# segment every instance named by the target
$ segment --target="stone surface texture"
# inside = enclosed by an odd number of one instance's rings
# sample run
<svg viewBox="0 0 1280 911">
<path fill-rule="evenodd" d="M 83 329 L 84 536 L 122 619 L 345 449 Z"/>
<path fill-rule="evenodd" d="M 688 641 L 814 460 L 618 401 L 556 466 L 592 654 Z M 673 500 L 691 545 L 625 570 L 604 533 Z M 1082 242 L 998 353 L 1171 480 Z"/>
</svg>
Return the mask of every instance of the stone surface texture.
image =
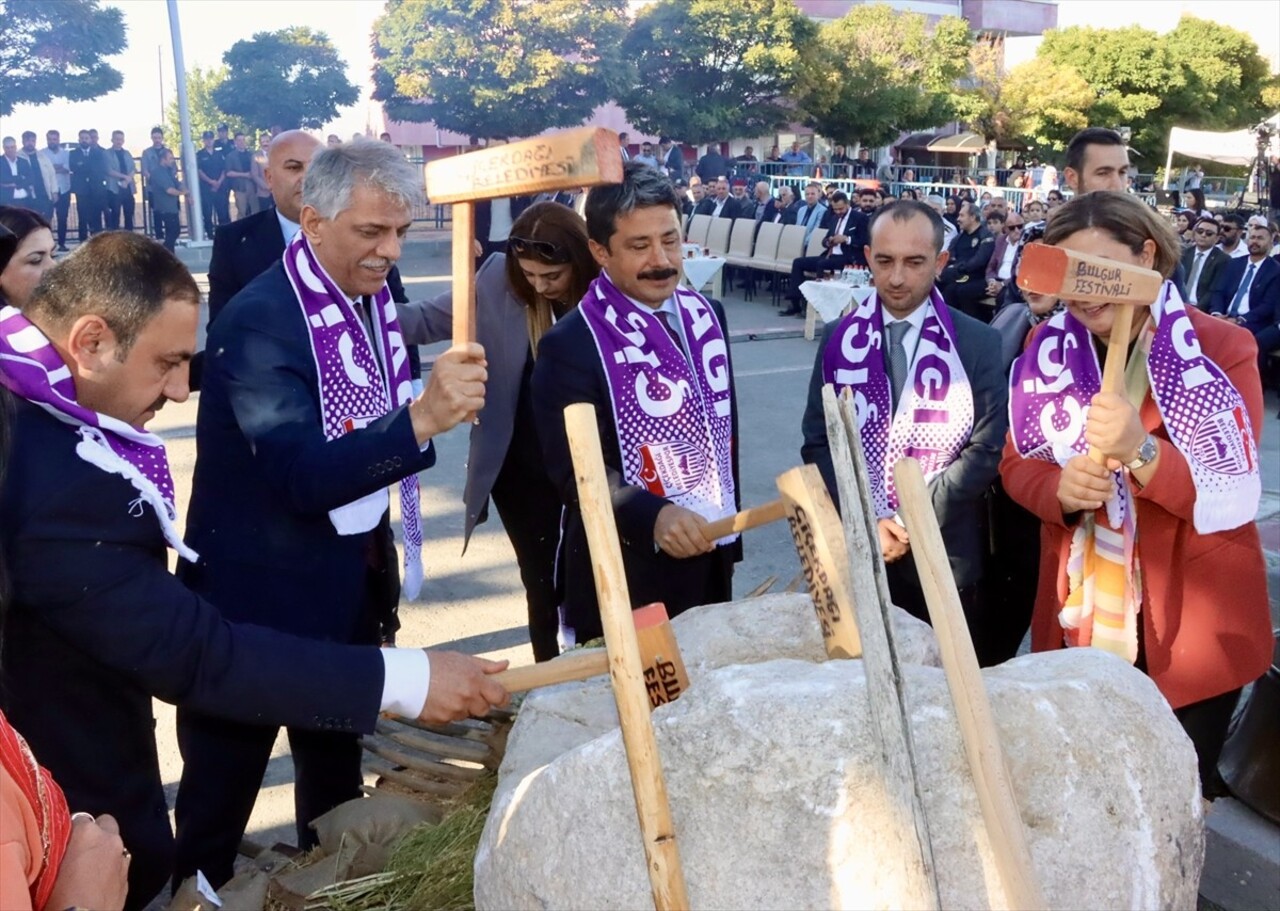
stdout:
<svg viewBox="0 0 1280 911">
<path fill-rule="evenodd" d="M 690 902 L 696 909 L 895 908 L 909 904 L 876 835 L 899 823 L 903 812 L 886 794 L 869 715 L 862 661 L 825 661 L 810 604 L 804 596 L 766 597 L 696 609 L 672 622 L 693 683 L 685 695 L 653 715 Z M 1041 887 L 1052 908 L 1193 908 L 1205 846 L 1194 750 L 1162 698 L 1146 676 L 1108 654 L 1079 649 L 1019 658 L 984 674 Z M 525 702 L 510 739 L 498 790 L 476 858 L 476 908 L 644 909 L 653 907 L 630 782 L 607 678 L 538 691 Z M 1004 908 L 1004 898 L 957 728 L 931 629 L 899 611 L 895 622 L 943 908 Z"/>
</svg>

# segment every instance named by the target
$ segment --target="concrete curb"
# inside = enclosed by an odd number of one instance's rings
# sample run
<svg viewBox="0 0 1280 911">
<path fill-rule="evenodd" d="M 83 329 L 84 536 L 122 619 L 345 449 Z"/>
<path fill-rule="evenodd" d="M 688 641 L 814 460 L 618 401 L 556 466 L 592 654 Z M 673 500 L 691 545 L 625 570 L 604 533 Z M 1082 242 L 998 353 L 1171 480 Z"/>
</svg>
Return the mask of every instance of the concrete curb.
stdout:
<svg viewBox="0 0 1280 911">
<path fill-rule="evenodd" d="M 1280 828 L 1233 798 L 1220 798 L 1213 803 L 1206 817 L 1206 856 L 1199 889 L 1202 898 L 1221 908 L 1233 911 L 1257 911 L 1280 908 Z"/>
</svg>

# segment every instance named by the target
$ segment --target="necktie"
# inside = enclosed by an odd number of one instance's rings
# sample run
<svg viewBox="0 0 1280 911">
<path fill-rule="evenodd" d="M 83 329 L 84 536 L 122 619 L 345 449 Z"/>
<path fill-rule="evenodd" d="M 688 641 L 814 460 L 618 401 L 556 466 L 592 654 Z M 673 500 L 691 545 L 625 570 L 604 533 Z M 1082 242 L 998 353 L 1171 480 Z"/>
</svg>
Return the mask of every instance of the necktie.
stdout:
<svg viewBox="0 0 1280 911">
<path fill-rule="evenodd" d="M 1230 307 L 1228 315 L 1234 317 L 1238 315 L 1238 311 L 1243 300 L 1249 290 L 1256 264 L 1250 263 L 1246 270 L 1233 298 Z"/>
<path fill-rule="evenodd" d="M 668 311 L 662 310 L 658 310 L 657 315 L 662 325 L 673 341 L 677 349 L 683 356 L 684 350 L 681 338 L 677 330 L 671 321 L 671 315 Z"/>
<path fill-rule="evenodd" d="M 1197 290 L 1198 280 L 1207 254 L 1203 250 L 1196 253 L 1193 269 L 1187 285 L 1189 297 L 1192 303 L 1197 302 Z"/>
<path fill-rule="evenodd" d="M 892 322 L 887 326 L 890 340 L 889 351 L 889 368 L 893 402 L 895 411 L 898 403 L 908 370 L 908 360 L 903 342 L 910 325 L 906 320 Z"/>
</svg>

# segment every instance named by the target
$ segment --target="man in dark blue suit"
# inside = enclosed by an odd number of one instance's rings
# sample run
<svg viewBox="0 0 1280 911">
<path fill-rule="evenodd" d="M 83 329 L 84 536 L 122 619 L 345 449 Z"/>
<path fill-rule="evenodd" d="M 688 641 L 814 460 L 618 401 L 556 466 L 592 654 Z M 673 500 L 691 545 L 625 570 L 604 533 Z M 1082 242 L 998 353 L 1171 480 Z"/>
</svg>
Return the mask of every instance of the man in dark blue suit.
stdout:
<svg viewBox="0 0 1280 911">
<path fill-rule="evenodd" d="M 378 300 L 411 220 L 411 206 L 421 193 L 421 176 L 391 145 L 359 141 L 323 150 L 313 158 L 304 184 L 299 235 L 289 248 L 294 276 L 279 262 L 252 281 L 225 306 L 209 334 L 197 429 L 197 455 L 187 533 L 201 560 L 181 563 L 181 578 L 230 618 L 320 640 L 358 644 L 389 643 L 398 625 L 399 580 L 387 489 L 435 463 L 430 439 L 483 407 L 485 373 L 481 346 L 458 346 L 437 359 L 425 393 L 413 400 L 400 383 L 403 343 Z M 202 869 L 215 886 L 231 876 L 231 866 L 277 734 L 277 724 L 245 725 L 180 708 L 177 728 L 185 767 L 177 801 L 178 878 Z M 354 734 L 336 731 L 315 733 L 289 728 L 296 774 L 296 817 L 300 847 L 315 844 L 309 821 L 360 792 L 360 747 Z M 375 403 L 355 404 L 353 397 L 378 383 L 387 392 Z M 311 319 L 303 312 L 308 290 L 329 302 Z M 341 340 L 326 350 L 316 331 L 340 325 Z M 305 270 L 293 266 L 304 254 L 315 259 Z M 329 422 L 336 408 L 351 419 Z M 320 285 L 319 271 L 331 278 L 331 286 Z"/>
<path fill-rule="evenodd" d="M 952 307 L 946 307 L 954 332 L 953 344 L 972 396 L 973 420 L 971 431 L 951 462 L 928 482 L 930 494 L 979 658 L 986 665 L 1013 655 L 997 655 L 1003 632 L 979 612 L 985 608 L 980 589 L 987 558 L 986 493 L 996 476 L 1007 425 L 1007 392 L 997 332 Z M 884 363 L 887 372 L 904 371 L 897 381 L 907 391 L 916 360 L 927 346 L 922 321 L 927 318 L 937 275 L 947 263 L 941 218 L 926 204 L 900 200 L 878 210 L 870 226 L 866 257 L 874 277 L 883 326 Z M 802 460 L 817 465 L 837 506 L 838 497 L 821 396 L 824 381 L 824 359 L 830 345 L 838 347 L 856 312 L 827 327 L 818 351 L 802 423 Z M 928 615 L 905 530 L 892 518 L 880 517 L 879 530 L 889 587 L 895 604 L 927 622 Z M 899 322 L 911 325 L 900 329 L 903 357 L 898 368 L 894 368 L 890 341 Z M 892 425 L 907 419 L 899 392 L 893 399 Z M 1014 650 L 1021 636 L 1012 639 Z"/>
<path fill-rule="evenodd" d="M 1250 224 L 1246 237 L 1248 256 L 1236 258 L 1226 265 L 1214 289 L 1209 309 L 1212 314 L 1235 322 L 1245 327 L 1256 337 L 1264 363 L 1270 351 L 1280 345 L 1280 331 L 1276 328 L 1280 319 L 1280 264 L 1270 257 L 1271 235 L 1265 224 Z"/>
<path fill-rule="evenodd" d="M 13 447 L 0 495 L 0 543 L 11 584 L 5 607 L 0 703 L 8 719 L 21 731 L 78 811 L 113 814 L 132 858 L 127 908 L 143 908 L 172 874 L 173 845 L 154 738 L 153 698 L 241 722 L 282 724 L 319 731 L 371 732 L 380 710 L 440 721 L 482 711 L 505 696 L 486 675 L 504 666 L 452 653 L 378 648 L 296 638 L 261 626 L 231 624 L 210 603 L 181 585 L 166 569 L 166 544 L 192 556 L 174 528 L 171 481 L 161 441 L 141 429 L 165 402 L 187 399 L 186 365 L 195 347 L 200 293 L 186 269 L 162 246 L 137 234 L 109 232 L 97 236 L 46 275 L 23 314 L 0 309 L 0 384 L 13 392 Z M 243 583 L 255 586 L 271 573 L 257 572 Z"/>
<path fill-rule="evenodd" d="M 737 416 L 723 310 L 718 303 L 676 293 L 681 271 L 681 239 L 678 198 L 668 178 L 641 163 L 627 163 L 621 184 L 592 188 L 585 204 L 590 250 L 603 271 L 581 303 L 542 337 L 532 379 L 534 408 L 547 470 L 566 507 L 556 582 L 564 588 L 563 615 L 578 642 L 602 635 L 591 560 L 577 492 L 563 414 L 567 404 L 593 403 L 617 523 L 632 608 L 661 600 L 672 617 L 691 607 L 730 599 L 733 566 L 742 556 L 741 540 L 719 544 L 702 533 L 708 521 L 706 501 L 693 502 L 687 497 L 694 485 L 679 470 L 686 464 L 729 466 L 720 472 L 707 468 L 700 477 L 719 476 L 718 491 L 734 490 L 730 511 L 738 507 Z M 653 446 L 625 447 L 620 441 L 619 414 L 630 419 L 632 409 L 609 376 L 594 338 L 606 308 L 596 293 L 607 283 L 612 300 L 607 312 L 620 308 L 629 324 L 643 323 L 646 371 L 632 387 L 685 389 L 677 403 L 668 391 L 652 422 L 667 430 L 668 439 Z M 716 413 L 722 420 L 704 437 L 701 422 L 712 405 L 700 390 L 699 368 L 717 381 Z M 633 452 L 663 449 L 683 453 L 678 467 L 669 462 L 638 471 Z M 694 347 L 702 339 L 719 337 L 714 346 Z M 692 370 L 694 381 L 667 379 Z M 718 441 L 715 427 L 727 432 Z"/>
</svg>

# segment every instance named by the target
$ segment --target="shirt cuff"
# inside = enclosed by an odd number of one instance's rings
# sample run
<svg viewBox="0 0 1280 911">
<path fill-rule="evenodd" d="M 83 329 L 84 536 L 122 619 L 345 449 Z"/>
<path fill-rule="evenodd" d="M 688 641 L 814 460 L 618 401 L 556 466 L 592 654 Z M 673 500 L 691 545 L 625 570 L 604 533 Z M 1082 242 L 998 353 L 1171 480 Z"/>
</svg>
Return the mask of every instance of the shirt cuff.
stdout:
<svg viewBox="0 0 1280 911">
<path fill-rule="evenodd" d="M 390 713 L 413 719 L 418 719 L 426 705 L 430 684 L 430 661 L 426 650 L 413 648 L 381 648 L 380 652 L 384 662 L 384 683 L 380 708 L 380 712 Z"/>
</svg>

